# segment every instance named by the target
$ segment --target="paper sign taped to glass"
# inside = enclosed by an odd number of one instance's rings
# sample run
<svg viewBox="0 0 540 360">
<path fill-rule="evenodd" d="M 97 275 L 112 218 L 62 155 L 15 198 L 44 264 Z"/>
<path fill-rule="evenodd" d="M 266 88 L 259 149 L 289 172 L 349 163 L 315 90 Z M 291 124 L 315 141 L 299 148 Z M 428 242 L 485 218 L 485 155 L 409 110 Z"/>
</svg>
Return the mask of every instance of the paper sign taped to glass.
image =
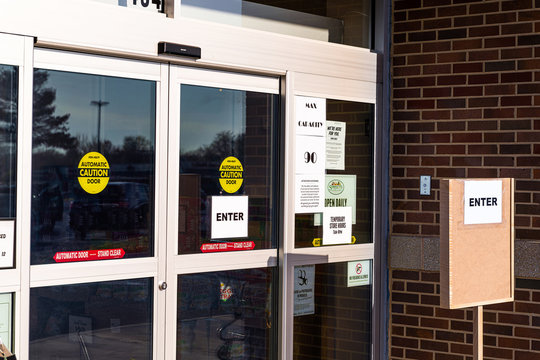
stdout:
<svg viewBox="0 0 540 360">
<path fill-rule="evenodd" d="M 329 245 L 350 244 L 352 236 L 352 211 L 351 207 L 326 207 L 323 213 L 323 234 L 322 245 Z"/>
<path fill-rule="evenodd" d="M 440 214 L 440 235 L 441 307 L 454 309 L 512 301 L 514 292 L 514 197 L 514 180 L 509 178 L 498 179 L 445 179 L 440 181 L 440 197 L 441 201 Z"/>
<path fill-rule="evenodd" d="M 352 225 L 356 224 L 356 183 L 357 179 L 355 175 L 326 174 L 325 179 L 325 192 L 324 207 L 351 207 L 352 211 Z M 322 213 L 314 214 L 314 226 L 318 226 L 322 225 Z"/>
<path fill-rule="evenodd" d="M 326 169 L 331 170 L 345 170 L 345 149 L 346 127 L 346 122 L 326 120 L 326 126 L 327 130 L 326 137 Z"/>
<path fill-rule="evenodd" d="M 15 220 L 0 220 L 0 268 L 12 268 L 14 265 L 14 253 L 15 231 Z"/>
<path fill-rule="evenodd" d="M 294 316 L 310 315 L 315 313 L 315 265 L 295 266 L 294 283 Z"/>
</svg>

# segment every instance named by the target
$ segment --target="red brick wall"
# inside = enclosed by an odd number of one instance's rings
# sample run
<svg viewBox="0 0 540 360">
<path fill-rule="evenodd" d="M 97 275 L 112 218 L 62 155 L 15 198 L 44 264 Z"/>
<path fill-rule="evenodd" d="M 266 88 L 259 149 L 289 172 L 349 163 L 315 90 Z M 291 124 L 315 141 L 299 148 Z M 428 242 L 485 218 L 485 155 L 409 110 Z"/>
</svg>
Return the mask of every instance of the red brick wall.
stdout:
<svg viewBox="0 0 540 360">
<path fill-rule="evenodd" d="M 416 244 L 427 244 L 422 240 L 439 235 L 439 179 L 447 177 L 516 177 L 515 210 L 516 241 L 522 244 L 537 244 L 540 239 L 540 0 L 471 1 L 467 0 L 394 0 L 392 15 L 391 206 L 391 236 L 400 238 L 400 246 L 411 255 L 417 250 L 402 246 L 409 239 Z M 389 351 L 390 359 L 472 360 L 472 310 L 449 311 L 439 307 L 439 273 L 419 270 L 425 258 L 411 265 L 410 270 L 390 269 L 390 300 Z M 484 308 L 485 359 L 540 359 L 540 280 L 518 280 L 514 302 Z M 430 196 L 419 196 L 419 175 L 432 175 L 432 191 Z M 516 257 L 516 266 L 538 269 L 539 257 L 530 256 L 531 263 L 520 263 L 519 253 Z M 395 246 L 390 259 L 400 256 Z M 425 249 L 419 245 L 422 256 Z"/>
<path fill-rule="evenodd" d="M 398 234 L 438 235 L 438 179 L 445 177 L 516 177 L 516 238 L 523 240 L 539 240 L 540 234 L 540 1 L 527 0 L 503 1 L 422 0 L 395 0 L 393 6 L 393 43 L 392 70 L 393 74 L 392 105 L 392 233 Z M 419 175 L 432 175 L 432 196 L 420 197 L 419 190 Z"/>
<path fill-rule="evenodd" d="M 390 284 L 392 291 L 391 298 L 390 359 L 452 360 L 472 359 L 473 351 L 472 343 L 473 335 L 472 310 L 448 310 L 439 307 L 440 294 L 439 281 L 439 274 L 435 272 L 392 270 Z M 515 302 L 484 306 L 484 359 L 500 359 L 535 360 L 540 359 L 540 280 L 527 281 L 519 280 L 515 294 Z"/>
</svg>

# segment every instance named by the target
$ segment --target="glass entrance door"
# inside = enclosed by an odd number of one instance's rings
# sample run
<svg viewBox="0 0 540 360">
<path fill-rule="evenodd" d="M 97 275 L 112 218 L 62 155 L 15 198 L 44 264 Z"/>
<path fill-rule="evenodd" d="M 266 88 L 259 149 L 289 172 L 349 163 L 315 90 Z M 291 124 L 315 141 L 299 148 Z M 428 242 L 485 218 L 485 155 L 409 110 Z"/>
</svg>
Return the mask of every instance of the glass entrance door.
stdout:
<svg viewBox="0 0 540 360">
<path fill-rule="evenodd" d="M 300 73 L 288 73 L 287 78 L 287 131 L 289 139 L 286 155 L 288 160 L 285 193 L 285 234 L 283 262 L 284 295 L 282 299 L 283 316 L 282 359 L 377 359 L 379 354 L 372 347 L 378 327 L 378 310 L 374 287 L 378 284 L 376 247 L 378 243 L 375 214 L 380 205 L 376 201 L 375 193 L 378 188 L 374 173 L 375 143 L 375 84 L 358 81 Z"/>
<path fill-rule="evenodd" d="M 0 306 L 15 308 L 12 322 L 20 326 L 15 342 L 19 358 L 94 359 L 228 359 L 359 358 L 376 358 L 372 345 L 377 329 L 376 285 L 377 253 L 374 160 L 374 90 L 363 82 L 288 72 L 285 78 L 251 75 L 35 48 L 33 64 L 3 63 L 0 95 L 7 105 L 23 99 L 24 118 L 13 122 L 14 111 L 0 120 L 12 122 L 1 129 L 5 147 L 15 152 L 18 169 L 14 178 L 4 177 L 9 198 L 16 202 L 0 220 L 9 220 L 15 210 L 14 264 L 3 272 L 10 275 L 0 280 Z M 14 123 L 22 132 L 14 148 L 8 137 Z M 21 81 L 25 96 L 17 96 L 17 81 Z"/>
<path fill-rule="evenodd" d="M 29 240 L 22 266 L 30 270 L 23 277 L 22 291 L 28 308 L 28 321 L 22 325 L 21 358 L 45 358 L 86 359 L 107 357 L 118 359 L 271 359 L 277 356 L 276 306 L 278 223 L 278 178 L 279 78 L 242 75 L 41 49 L 35 49 L 32 74 L 31 134 L 21 145 L 32 152 L 26 157 L 29 193 L 28 224 L 24 234 Z"/>
<path fill-rule="evenodd" d="M 156 64 L 40 49 L 34 50 L 31 133 L 22 146 L 31 150 L 31 169 L 24 170 L 23 175 L 31 178 L 30 224 L 27 235 L 31 244 L 23 265 L 29 266 L 26 294 L 29 321 L 23 324 L 24 344 L 20 358 L 37 359 L 86 359 L 103 358 L 126 359 L 150 359 L 163 358 L 163 334 L 158 325 L 164 316 L 164 295 L 159 294 L 159 281 L 165 277 L 166 228 L 159 221 L 165 202 L 165 184 L 155 179 L 166 179 L 166 162 L 167 140 L 159 131 L 166 128 L 166 105 L 161 87 L 168 79 L 162 79 L 162 71 L 167 75 L 167 68 Z"/>
<path fill-rule="evenodd" d="M 277 345 L 276 306 L 278 223 L 278 180 L 279 82 L 277 78 L 241 75 L 207 70 L 200 70 L 172 67 L 170 82 L 169 175 L 168 234 L 171 247 L 168 251 L 167 284 L 167 342 L 177 346 L 168 348 L 167 358 L 189 359 L 277 359 Z"/>
</svg>

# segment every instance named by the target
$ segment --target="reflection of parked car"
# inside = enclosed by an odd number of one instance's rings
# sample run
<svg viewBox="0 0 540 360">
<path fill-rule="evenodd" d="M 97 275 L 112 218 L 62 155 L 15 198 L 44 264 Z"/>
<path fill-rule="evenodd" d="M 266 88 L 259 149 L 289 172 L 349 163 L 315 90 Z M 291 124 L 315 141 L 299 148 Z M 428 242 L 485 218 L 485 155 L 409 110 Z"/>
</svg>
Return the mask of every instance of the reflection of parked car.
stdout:
<svg viewBox="0 0 540 360">
<path fill-rule="evenodd" d="M 76 232 L 84 238 L 87 232 L 93 230 L 121 230 L 125 231 L 130 230 L 144 229 L 148 226 L 149 206 L 149 196 L 148 185 L 139 183 L 121 182 L 110 182 L 102 192 L 98 194 L 89 194 L 81 191 L 72 203 L 70 210 L 70 227 Z"/>
<path fill-rule="evenodd" d="M 15 185 L 8 185 L 0 184 L 0 218 L 10 218 L 15 217 L 16 187 Z"/>
<path fill-rule="evenodd" d="M 62 195 L 59 184 L 52 184 L 44 184 L 35 186 L 36 191 L 32 196 L 32 213 L 33 221 L 39 232 L 51 233 L 56 222 L 62 220 L 64 207 Z"/>
</svg>

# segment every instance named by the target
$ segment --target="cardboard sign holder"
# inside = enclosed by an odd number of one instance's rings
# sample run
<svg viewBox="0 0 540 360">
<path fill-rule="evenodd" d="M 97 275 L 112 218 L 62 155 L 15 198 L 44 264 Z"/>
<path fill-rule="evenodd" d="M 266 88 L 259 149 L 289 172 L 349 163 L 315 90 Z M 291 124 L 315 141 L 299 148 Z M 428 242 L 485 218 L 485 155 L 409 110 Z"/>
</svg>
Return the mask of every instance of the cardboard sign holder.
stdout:
<svg viewBox="0 0 540 360">
<path fill-rule="evenodd" d="M 483 305 L 513 301 L 514 291 L 514 180 L 509 178 L 499 179 L 446 179 L 440 181 L 440 194 L 441 212 L 440 221 L 441 231 L 440 254 L 441 280 L 441 306 L 450 309 L 474 307 L 474 359 L 483 359 Z M 478 215 L 471 222 L 471 217 L 465 219 L 465 208 L 468 204 L 481 205 L 486 207 L 486 214 L 493 209 L 493 204 L 497 205 L 501 210 L 500 222 L 483 222 L 481 207 Z M 499 189 L 499 194 L 491 196 L 478 195 L 477 199 L 498 199 L 496 200 L 482 200 L 475 203 L 473 195 L 466 195 L 472 198 L 465 198 L 465 182 L 484 181 L 480 184 Z"/>
</svg>

